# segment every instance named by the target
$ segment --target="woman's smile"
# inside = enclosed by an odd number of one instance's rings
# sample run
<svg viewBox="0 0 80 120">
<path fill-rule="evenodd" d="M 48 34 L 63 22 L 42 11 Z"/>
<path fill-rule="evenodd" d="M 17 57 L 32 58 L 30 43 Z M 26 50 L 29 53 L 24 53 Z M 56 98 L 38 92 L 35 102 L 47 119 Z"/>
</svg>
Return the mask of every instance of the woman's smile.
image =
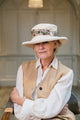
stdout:
<svg viewBox="0 0 80 120">
<path fill-rule="evenodd" d="M 46 53 L 48 51 L 42 50 L 41 51 L 40 49 L 39 54 Z"/>
</svg>

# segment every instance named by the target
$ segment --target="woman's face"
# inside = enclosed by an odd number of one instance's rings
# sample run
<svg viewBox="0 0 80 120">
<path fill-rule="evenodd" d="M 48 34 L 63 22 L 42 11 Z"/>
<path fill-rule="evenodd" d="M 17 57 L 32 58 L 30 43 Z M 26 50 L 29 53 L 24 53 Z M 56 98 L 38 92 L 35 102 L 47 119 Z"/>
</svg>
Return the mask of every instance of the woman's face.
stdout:
<svg viewBox="0 0 80 120">
<path fill-rule="evenodd" d="M 36 54 L 41 60 L 45 59 L 49 59 L 53 57 L 54 57 L 54 51 L 53 53 L 54 50 L 57 46 L 57 41 L 52 41 L 48 42 L 44 42 L 40 43 L 34 45 L 34 49 Z"/>
</svg>

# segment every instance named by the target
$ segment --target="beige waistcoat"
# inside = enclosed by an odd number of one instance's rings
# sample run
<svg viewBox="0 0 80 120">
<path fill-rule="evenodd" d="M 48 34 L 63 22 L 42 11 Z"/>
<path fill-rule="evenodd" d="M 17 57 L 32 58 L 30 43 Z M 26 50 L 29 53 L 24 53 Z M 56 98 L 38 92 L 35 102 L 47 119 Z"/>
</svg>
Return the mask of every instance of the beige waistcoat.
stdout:
<svg viewBox="0 0 80 120">
<path fill-rule="evenodd" d="M 58 80 L 63 76 L 67 74 L 70 70 L 69 68 L 63 65 L 59 62 L 58 63 L 58 69 L 56 70 L 55 68 L 51 67 L 43 81 L 41 82 L 38 88 L 37 93 L 37 97 L 40 98 L 47 98 L 49 95 L 51 91 L 54 87 Z M 37 77 L 37 73 L 38 71 L 36 67 L 36 60 L 34 61 L 29 61 L 22 64 L 23 74 L 23 92 L 25 97 L 31 99 L 32 101 L 33 97 L 32 99 L 32 94 L 36 86 Z M 72 120 L 74 120 L 73 118 Z"/>
</svg>

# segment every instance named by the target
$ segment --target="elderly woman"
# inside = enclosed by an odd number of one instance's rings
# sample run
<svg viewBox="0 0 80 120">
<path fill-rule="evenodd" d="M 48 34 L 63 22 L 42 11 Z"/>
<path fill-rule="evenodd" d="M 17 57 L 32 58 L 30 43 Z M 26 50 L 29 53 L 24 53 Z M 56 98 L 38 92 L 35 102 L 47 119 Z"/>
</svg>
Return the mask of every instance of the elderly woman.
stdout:
<svg viewBox="0 0 80 120">
<path fill-rule="evenodd" d="M 56 36 L 57 30 L 57 26 L 53 24 L 38 24 L 32 28 L 32 33 L 33 37 L 31 41 L 29 41 L 23 42 L 23 46 L 29 47 L 34 49 L 36 55 L 38 59 L 33 61 L 29 61 L 22 64 L 19 68 L 17 76 L 16 88 L 14 88 L 11 94 L 11 98 L 14 103 L 14 112 L 16 117 L 20 120 L 38 120 L 43 119 L 64 120 L 75 120 L 75 118 L 72 112 L 67 108 L 66 109 L 66 105 L 70 97 L 71 93 L 72 84 L 73 80 L 73 71 L 69 68 L 65 66 L 59 61 L 55 55 L 58 49 L 58 47 L 62 46 L 67 40 L 67 38 L 65 37 L 60 37 Z"/>
</svg>

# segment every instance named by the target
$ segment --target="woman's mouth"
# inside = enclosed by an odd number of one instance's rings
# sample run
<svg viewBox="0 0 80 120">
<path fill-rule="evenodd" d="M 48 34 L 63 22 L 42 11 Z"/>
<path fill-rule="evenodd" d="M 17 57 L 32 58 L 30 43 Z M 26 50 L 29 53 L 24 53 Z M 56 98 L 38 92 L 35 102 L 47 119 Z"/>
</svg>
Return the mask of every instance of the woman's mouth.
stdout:
<svg viewBox="0 0 80 120">
<path fill-rule="evenodd" d="M 46 51 L 39 51 L 39 54 L 48 52 Z"/>
</svg>

